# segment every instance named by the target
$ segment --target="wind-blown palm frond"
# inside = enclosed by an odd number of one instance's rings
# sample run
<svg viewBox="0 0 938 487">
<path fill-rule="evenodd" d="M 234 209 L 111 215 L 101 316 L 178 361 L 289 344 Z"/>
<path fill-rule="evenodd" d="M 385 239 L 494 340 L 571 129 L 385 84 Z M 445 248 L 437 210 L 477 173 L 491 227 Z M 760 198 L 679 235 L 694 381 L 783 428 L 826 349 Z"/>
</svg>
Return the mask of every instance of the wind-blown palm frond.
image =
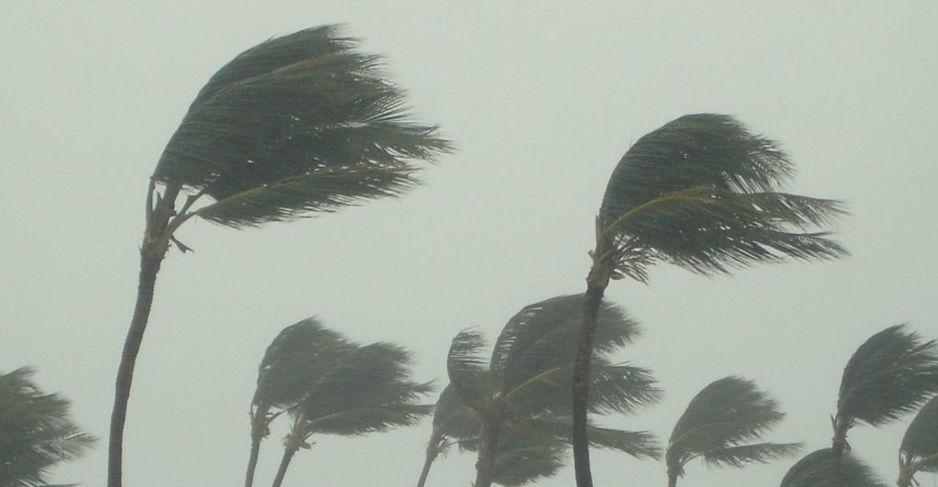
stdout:
<svg viewBox="0 0 938 487">
<path fill-rule="evenodd" d="M 617 450 L 639 459 L 646 458 L 656 459 L 660 457 L 661 451 L 660 445 L 654 435 L 645 431 L 630 431 L 600 427 L 590 423 L 587 428 L 590 445 L 599 448 Z M 547 433 L 567 445 L 572 444 L 572 416 L 540 416 L 532 419 L 530 423 L 533 429 L 543 433 Z"/>
<path fill-rule="evenodd" d="M 380 57 L 356 52 L 357 41 L 340 35 L 337 26 L 322 26 L 269 40 L 242 53 L 216 73 L 200 91 L 160 159 L 153 179 L 167 185 L 180 184 L 213 198 L 216 202 L 196 212 L 200 216 L 227 226 L 257 225 L 268 221 L 289 220 L 310 211 L 329 211 L 366 199 L 395 195 L 416 183 L 411 175 L 417 168 L 408 161 L 415 159 L 433 159 L 436 154 L 450 150 L 449 143 L 435 135 L 436 127 L 410 122 L 402 90 L 382 78 Z"/>
<path fill-rule="evenodd" d="M 774 141 L 751 133 L 731 116 L 712 114 L 697 114 L 681 117 L 644 136 L 633 145 L 618 164 L 609 181 L 599 215 L 599 231 L 616 242 L 619 272 L 644 280 L 644 266 L 656 260 L 663 260 L 701 273 L 728 272 L 729 268 L 780 260 L 784 257 L 807 259 L 840 257 L 846 253 L 841 246 L 829 240 L 826 233 L 817 229 L 831 222 L 844 211 L 838 202 L 779 193 L 793 173 L 793 166 Z"/>
<path fill-rule="evenodd" d="M 909 425 L 900 446 L 900 468 L 899 487 L 907 487 L 913 483 L 915 473 L 919 471 L 938 473 L 938 396 L 934 396 L 922 408 Z"/>
<path fill-rule="evenodd" d="M 800 460 L 787 472 L 781 482 L 780 487 L 836 487 L 840 486 L 855 487 L 886 487 L 873 470 L 855 456 L 849 452 L 844 455 L 841 466 L 842 482 L 836 479 L 834 471 L 834 456 L 830 448 L 825 448 L 811 453 Z"/>
<path fill-rule="evenodd" d="M 564 447 L 549 437 L 534 435 L 519 436 L 515 435 L 510 435 L 499 441 L 498 450 L 493 469 L 493 482 L 508 487 L 518 486 L 530 483 L 538 479 L 553 476 L 563 465 L 563 459 Z"/>
<path fill-rule="evenodd" d="M 746 463 L 767 461 L 796 453 L 801 445 L 796 444 L 761 443 L 750 444 L 776 425 L 785 415 L 778 410 L 778 403 L 767 394 L 757 389 L 754 382 L 731 376 L 713 382 L 700 391 L 691 401 L 672 432 L 665 457 L 671 486 L 675 485 L 677 477 L 683 476 L 685 464 L 698 457 L 711 465 L 741 467 Z"/>
<path fill-rule="evenodd" d="M 93 437 L 81 431 L 69 418 L 70 403 L 56 394 L 46 394 L 31 380 L 35 370 L 24 367 L 5 374 L 0 374 L 0 487 L 35 487 L 47 485 L 47 471 L 57 464 L 75 459 L 85 454 L 95 441 Z"/>
<path fill-rule="evenodd" d="M 463 330 L 452 340 L 447 359 L 447 371 L 452 388 L 459 396 L 462 402 L 479 412 L 488 408 L 490 397 L 494 386 L 482 350 L 488 345 L 483 334 L 474 330 Z"/>
</svg>

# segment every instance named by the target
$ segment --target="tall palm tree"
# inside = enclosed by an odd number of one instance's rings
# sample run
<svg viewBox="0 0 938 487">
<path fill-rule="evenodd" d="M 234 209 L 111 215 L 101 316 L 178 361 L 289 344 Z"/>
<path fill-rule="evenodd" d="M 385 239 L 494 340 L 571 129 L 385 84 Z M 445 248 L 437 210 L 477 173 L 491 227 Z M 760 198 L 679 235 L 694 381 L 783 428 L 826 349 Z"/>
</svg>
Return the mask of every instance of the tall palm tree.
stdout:
<svg viewBox="0 0 938 487">
<path fill-rule="evenodd" d="M 782 479 L 779 487 L 836 487 L 840 486 L 855 487 L 886 487 L 875 472 L 858 458 L 849 452 L 845 453 L 842 459 L 842 473 L 843 483 L 838 483 L 834 470 L 834 456 L 831 448 L 825 448 L 811 453 L 795 463 Z"/>
<path fill-rule="evenodd" d="M 849 430 L 858 423 L 865 423 L 875 427 L 892 422 L 917 409 L 932 395 L 938 392 L 938 342 L 932 340 L 924 343 L 916 333 L 905 331 L 905 325 L 894 325 L 872 336 L 857 349 L 848 362 L 844 370 L 838 397 L 836 413 L 832 419 L 834 433 L 831 447 L 835 475 L 839 472 L 840 458 L 849 447 L 847 437 Z"/>
<path fill-rule="evenodd" d="M 296 452 L 311 447 L 310 438 L 317 434 L 352 436 L 384 431 L 397 426 L 410 426 L 431 413 L 431 406 L 414 403 L 433 389 L 429 383 L 418 383 L 410 380 L 410 352 L 400 347 L 385 342 L 361 346 L 348 341 L 338 334 L 326 330 L 312 318 L 285 329 L 272 344 L 262 361 L 258 387 L 253 400 L 252 425 L 252 457 L 249 461 L 248 486 L 253 475 L 251 463 L 256 463 L 254 436 L 265 437 L 267 426 L 284 411 L 292 418 L 292 428 L 284 440 L 284 454 L 272 486 L 279 487 Z M 292 354 L 283 347 L 293 348 L 297 353 L 306 346 L 308 353 L 301 359 L 277 360 Z M 278 412 L 271 414 L 263 408 L 268 405 L 279 408 Z M 292 371 L 281 371 L 277 368 L 296 366 Z M 254 433 L 262 428 L 261 434 Z"/>
<path fill-rule="evenodd" d="M 747 463 L 767 461 L 796 453 L 802 445 L 795 443 L 752 443 L 782 420 L 785 414 L 779 411 L 777 402 L 764 392 L 758 390 L 753 382 L 731 376 L 713 382 L 700 391 L 691 401 L 673 429 L 665 455 L 669 487 L 676 487 L 678 477 L 683 477 L 685 464 L 699 457 L 709 465 L 741 467 Z"/>
<path fill-rule="evenodd" d="M 430 160 L 451 148 L 449 142 L 437 136 L 435 127 L 410 121 L 402 89 L 381 77 L 381 58 L 356 51 L 356 40 L 341 36 L 335 26 L 323 26 L 268 40 L 246 51 L 220 69 L 199 92 L 161 156 L 149 183 L 137 300 L 119 366 L 110 432 L 108 487 L 121 486 L 123 433 L 134 367 L 149 316 L 157 273 L 171 243 L 184 252 L 190 249 L 176 239 L 176 230 L 195 216 L 232 228 L 256 227 L 272 221 L 291 221 L 316 212 L 330 212 L 371 199 L 395 196 L 417 184 L 415 160 Z"/>
<path fill-rule="evenodd" d="M 46 476 L 49 469 L 59 463 L 72 460 L 84 454 L 96 439 L 81 431 L 69 417 L 69 401 L 54 394 L 46 394 L 31 380 L 35 370 L 24 367 L 5 374 L 0 373 L 0 487 L 34 487 L 47 485 Z"/>
<path fill-rule="evenodd" d="M 610 178 L 596 222 L 596 245 L 591 254 L 593 262 L 587 278 L 586 298 L 578 343 L 574 384 L 574 453 L 577 487 L 592 487 L 586 430 L 589 370 L 597 311 L 610 279 L 627 277 L 643 282 L 647 281 L 647 267 L 662 260 L 703 275 L 720 274 L 759 263 L 780 262 L 788 258 L 807 260 L 839 258 L 847 253 L 840 245 L 828 239 L 822 229 L 843 212 L 838 202 L 783 193 L 781 189 L 793 174 L 793 166 L 774 141 L 752 133 L 730 116 L 713 114 L 685 115 L 640 138 L 621 159 Z"/>
<path fill-rule="evenodd" d="M 584 298 L 583 294 L 556 297 L 525 307 L 508 321 L 495 343 L 490 360 L 482 356 L 486 343 L 482 335 L 473 331 L 462 331 L 452 342 L 447 363 L 450 386 L 456 397 L 442 397 L 450 403 L 436 413 L 450 420 L 434 421 L 436 428 L 432 436 L 427 458 L 435 456 L 434 447 L 447 437 L 460 438 L 475 430 L 474 448 L 478 451 L 476 487 L 488 487 L 495 479 L 502 438 L 538 433 L 548 435 L 561 444 L 572 442 L 572 427 L 570 395 L 575 344 Z M 648 371 L 631 365 L 610 363 L 607 355 L 632 341 L 637 335 L 637 325 L 620 308 L 605 304 L 600 311 L 596 335 L 596 364 L 589 378 L 594 389 L 588 406 L 593 413 L 629 412 L 657 401 L 659 394 Z M 637 457 L 657 457 L 658 449 L 654 439 L 648 433 L 614 430 L 591 426 L 594 445 L 618 449 Z M 467 412 L 452 411 L 461 403 Z M 464 424 L 467 418 L 476 424 Z"/>
<path fill-rule="evenodd" d="M 898 483 L 899 487 L 910 487 L 914 482 L 914 475 L 920 471 L 938 473 L 938 396 L 934 396 L 919 412 L 910 424 L 903 438 L 900 448 L 900 471 Z"/>
</svg>

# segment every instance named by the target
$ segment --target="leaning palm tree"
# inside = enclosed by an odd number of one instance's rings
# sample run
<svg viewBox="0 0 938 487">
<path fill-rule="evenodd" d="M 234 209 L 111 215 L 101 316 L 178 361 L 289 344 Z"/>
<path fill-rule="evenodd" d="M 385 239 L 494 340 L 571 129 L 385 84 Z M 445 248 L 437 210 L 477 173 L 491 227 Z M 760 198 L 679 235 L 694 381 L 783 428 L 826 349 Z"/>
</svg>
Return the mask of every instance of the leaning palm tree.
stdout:
<svg viewBox="0 0 938 487">
<path fill-rule="evenodd" d="M 589 370 L 597 311 L 609 280 L 626 277 L 646 283 L 647 267 L 657 262 L 671 263 L 700 274 L 720 274 L 759 263 L 784 261 L 788 258 L 807 260 L 839 258 L 847 253 L 840 245 L 828 239 L 822 229 L 843 212 L 839 203 L 780 192 L 794 171 L 791 162 L 772 140 L 752 133 L 732 117 L 713 114 L 684 115 L 639 139 L 620 160 L 609 181 L 596 222 L 596 243 L 587 280 L 586 300 L 578 343 L 574 384 L 574 453 L 577 487 L 592 486 L 586 430 Z"/>
<path fill-rule="evenodd" d="M 26 366 L 5 374 L 0 373 L 0 487 L 34 487 L 47 485 L 46 477 L 49 469 L 59 463 L 72 460 L 84 454 L 96 440 L 82 431 L 69 418 L 69 402 L 55 394 L 46 394 L 31 380 L 34 370 Z"/>
<path fill-rule="evenodd" d="M 473 331 L 463 331 L 454 338 L 447 360 L 447 368 L 454 397 L 440 397 L 450 403 L 436 411 L 447 420 L 436 421 L 428 452 L 428 464 L 435 456 L 435 447 L 447 438 L 463 439 L 474 431 L 473 447 L 478 453 L 476 487 L 487 487 L 496 481 L 496 464 L 503 449 L 499 446 L 503 438 L 535 434 L 548 435 L 557 442 L 567 445 L 573 439 L 570 395 L 575 344 L 584 298 L 583 294 L 556 297 L 526 307 L 509 320 L 496 341 L 489 361 L 482 355 L 486 344 L 483 335 Z M 600 311 L 596 335 L 596 364 L 590 378 L 593 390 L 588 407 L 593 413 L 629 412 L 656 402 L 659 394 L 648 371 L 631 365 L 610 363 L 607 355 L 632 341 L 637 335 L 637 324 L 620 309 L 606 304 Z M 616 430 L 590 425 L 593 445 L 616 449 L 638 457 L 655 457 L 659 454 L 656 443 L 649 433 Z"/>
<path fill-rule="evenodd" d="M 402 89 L 382 78 L 380 57 L 357 52 L 355 40 L 340 35 L 334 25 L 305 30 L 267 41 L 244 52 L 217 72 L 198 94 L 160 158 L 149 184 L 137 300 L 118 370 L 110 432 L 108 487 L 121 486 L 123 433 L 134 367 L 150 312 L 157 274 L 171 243 L 184 252 L 190 249 L 176 238 L 177 230 L 194 216 L 232 228 L 256 227 L 272 221 L 289 221 L 318 212 L 330 212 L 368 200 L 398 195 L 416 184 L 414 160 L 430 160 L 451 148 L 448 142 L 437 136 L 435 127 L 410 121 Z"/>
<path fill-rule="evenodd" d="M 934 396 L 919 412 L 910 424 L 903 438 L 900 448 L 900 471 L 898 483 L 898 487 L 909 487 L 915 482 L 914 476 L 918 471 L 938 473 L 938 396 Z"/>
<path fill-rule="evenodd" d="M 843 483 L 837 480 L 838 476 L 834 472 L 834 456 L 831 448 L 825 448 L 811 453 L 795 463 L 782 479 L 779 487 L 886 487 L 873 470 L 854 455 L 848 453 L 843 456 L 841 468 L 842 472 L 841 476 Z"/>
<path fill-rule="evenodd" d="M 357 436 L 373 432 L 382 432 L 394 427 L 412 425 L 431 412 L 433 406 L 414 404 L 433 388 L 429 383 L 417 383 L 410 380 L 410 353 L 403 348 L 386 343 L 376 343 L 365 346 L 350 346 L 336 354 L 322 356 L 322 362 L 306 383 L 302 399 L 287 411 L 292 419 L 292 428 L 284 440 L 284 453 L 272 487 L 280 487 L 290 463 L 298 450 L 311 448 L 309 440 L 313 435 Z"/>
<path fill-rule="evenodd" d="M 796 443 L 774 443 L 764 442 L 752 443 L 782 420 L 785 414 L 778 410 L 777 402 L 764 392 L 758 390 L 753 382 L 731 376 L 716 381 L 708 385 L 693 398 L 673 429 L 665 454 L 669 487 L 675 487 L 679 477 L 683 477 L 685 464 L 699 457 L 709 465 L 741 468 L 747 463 L 758 462 L 762 463 L 796 453 L 802 445 Z"/>
<path fill-rule="evenodd" d="M 932 340 L 924 343 L 916 333 L 905 331 L 905 325 L 895 325 L 872 336 L 857 349 L 848 362 L 844 370 L 838 397 L 836 414 L 832 418 L 834 432 L 831 449 L 835 473 L 839 472 L 840 459 L 844 451 L 849 449 L 847 438 L 849 430 L 858 423 L 865 423 L 875 427 L 890 423 L 917 409 L 932 395 L 938 392 L 938 342 Z"/>
</svg>

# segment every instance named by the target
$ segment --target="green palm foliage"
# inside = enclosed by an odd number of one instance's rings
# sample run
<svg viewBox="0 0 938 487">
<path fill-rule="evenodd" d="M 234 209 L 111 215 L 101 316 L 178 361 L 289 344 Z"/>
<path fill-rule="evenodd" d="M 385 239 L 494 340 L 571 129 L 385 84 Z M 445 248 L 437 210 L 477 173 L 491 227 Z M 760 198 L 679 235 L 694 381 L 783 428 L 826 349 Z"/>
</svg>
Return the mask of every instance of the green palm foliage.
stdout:
<svg viewBox="0 0 938 487">
<path fill-rule="evenodd" d="M 268 40 L 240 54 L 211 77 L 194 100 L 160 158 L 150 182 L 147 197 L 145 234 L 141 248 L 141 268 L 137 302 L 121 359 L 110 433 L 108 487 L 120 487 L 123 430 L 135 362 L 149 315 L 157 273 L 171 242 L 184 252 L 190 249 L 175 238 L 176 231 L 187 221 L 196 216 L 221 225 L 238 228 L 258 226 L 271 221 L 290 221 L 319 212 L 330 212 L 376 198 L 396 196 L 417 184 L 415 161 L 429 161 L 451 149 L 450 143 L 437 135 L 437 128 L 411 121 L 403 90 L 383 77 L 381 57 L 358 52 L 356 40 L 341 35 L 337 26 L 323 26 Z"/>
<path fill-rule="evenodd" d="M 832 449 L 826 448 L 811 453 L 800 460 L 785 474 L 779 487 L 886 487 L 872 469 L 851 453 L 846 453 L 843 457 L 841 466 L 843 481 L 839 482 L 835 473 L 835 461 Z"/>
<path fill-rule="evenodd" d="M 84 454 L 96 440 L 82 431 L 69 418 L 69 402 L 55 394 L 45 394 L 32 380 L 34 369 L 24 367 L 5 374 L 0 374 L 0 487 L 35 487 L 47 485 L 48 471 L 59 463 L 72 460 Z"/>
<path fill-rule="evenodd" d="M 435 414 L 435 419 L 422 481 L 433 458 L 449 444 L 457 440 L 467 448 L 478 451 L 476 487 L 486 487 L 493 482 L 516 486 L 523 478 L 525 482 L 554 473 L 555 458 L 572 439 L 572 427 L 570 393 L 577 332 L 582 312 L 584 295 L 572 295 L 552 298 L 526 307 L 508 321 L 495 343 L 490 358 L 484 356 L 486 342 L 480 333 L 464 330 L 453 339 L 447 362 L 450 384 L 441 396 Z M 656 402 L 659 394 L 648 371 L 631 365 L 611 363 L 607 355 L 634 340 L 638 332 L 637 324 L 620 309 L 612 305 L 604 305 L 600 313 L 596 336 L 596 364 L 590 378 L 593 387 L 588 406 L 593 413 L 630 412 Z M 659 450 L 651 434 L 608 429 L 590 425 L 593 445 L 616 449 L 638 457 L 657 457 Z M 524 456 L 502 461 L 502 465 L 513 465 L 529 474 L 509 473 L 499 467 L 499 462 L 520 441 L 528 451 L 536 447 L 544 454 L 531 456 L 532 465 L 524 464 Z M 533 441 L 540 436 L 550 441 Z"/>
<path fill-rule="evenodd" d="M 732 117 L 715 114 L 694 114 L 679 118 L 640 138 L 620 160 L 609 181 L 596 222 L 596 246 L 592 254 L 593 264 L 587 278 L 587 298 L 580 335 L 575 375 L 574 454 L 578 487 L 592 486 L 585 426 L 590 354 L 596 312 L 610 279 L 628 277 L 644 283 L 648 280 L 647 267 L 658 262 L 671 263 L 700 274 L 719 274 L 761 263 L 781 262 L 791 258 L 803 260 L 833 259 L 846 255 L 844 248 L 829 239 L 824 229 L 844 211 L 838 202 L 780 192 L 793 174 L 793 165 L 773 140 L 752 133 Z"/>
<path fill-rule="evenodd" d="M 920 471 L 938 473 L 938 396 L 934 396 L 931 400 L 924 405 L 910 424 L 903 438 L 900 448 L 900 473 L 898 483 L 899 487 L 910 487 L 914 482 L 914 475 Z"/>
<path fill-rule="evenodd" d="M 268 348 L 259 368 L 258 384 L 252 403 L 252 452 L 245 485 L 251 486 L 260 442 L 267 435 L 269 425 L 284 412 L 292 419 L 291 429 L 284 441 L 285 451 L 273 485 L 280 486 L 290 463 L 297 450 L 310 448 L 309 438 L 316 435 L 358 436 L 373 432 L 381 432 L 397 426 L 410 426 L 431 413 L 431 406 L 415 404 L 432 389 L 431 384 L 414 382 L 409 379 L 411 356 L 406 349 L 387 343 L 378 343 L 362 346 L 349 341 L 338 333 L 325 328 L 316 320 L 311 318 L 290 326 L 283 330 Z"/>
<path fill-rule="evenodd" d="M 757 389 L 754 382 L 731 376 L 716 381 L 708 385 L 693 398 L 673 429 L 665 455 L 668 472 L 669 486 L 674 487 L 679 477 L 683 477 L 685 464 L 699 457 L 708 465 L 739 467 L 755 462 L 764 463 L 777 458 L 794 454 L 800 449 L 800 444 L 753 442 L 760 438 L 785 417 L 778 409 L 778 404 L 766 393 Z"/>
<path fill-rule="evenodd" d="M 872 336 L 856 350 L 844 369 L 837 404 L 837 412 L 833 419 L 834 435 L 832 449 L 836 459 L 847 447 L 847 436 L 849 429 L 858 423 L 866 423 L 874 427 L 889 423 L 920 407 L 930 396 L 938 392 L 938 342 L 932 340 L 924 343 L 916 333 L 906 331 L 905 325 L 895 325 Z"/>
</svg>

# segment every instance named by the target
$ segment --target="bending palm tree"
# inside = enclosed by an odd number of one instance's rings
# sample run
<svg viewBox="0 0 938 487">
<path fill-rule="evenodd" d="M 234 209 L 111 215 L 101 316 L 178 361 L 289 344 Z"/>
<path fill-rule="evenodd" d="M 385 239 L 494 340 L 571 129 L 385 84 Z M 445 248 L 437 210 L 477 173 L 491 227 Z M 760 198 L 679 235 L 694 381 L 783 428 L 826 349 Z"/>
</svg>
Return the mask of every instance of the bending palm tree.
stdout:
<svg viewBox="0 0 938 487">
<path fill-rule="evenodd" d="M 117 373 L 115 400 L 110 429 L 108 487 L 121 486 L 123 432 L 134 367 L 149 316 L 157 273 L 171 242 L 184 252 L 190 250 L 174 237 L 182 224 L 196 216 L 233 228 L 259 226 L 272 221 L 291 221 L 313 212 L 329 212 L 370 199 L 395 196 L 415 185 L 413 160 L 429 160 L 451 148 L 448 142 L 436 136 L 436 127 L 410 122 L 401 89 L 380 77 L 380 57 L 355 52 L 355 40 L 338 36 L 336 27 L 327 25 L 272 39 L 246 51 L 218 71 L 200 91 L 159 160 L 148 189 L 137 301 Z"/>
<path fill-rule="evenodd" d="M 489 362 L 481 355 L 486 342 L 479 333 L 465 331 L 454 337 L 447 363 L 451 394 L 442 395 L 429 448 L 426 470 L 447 438 L 468 439 L 470 448 L 478 451 L 476 487 L 486 487 L 499 480 L 496 474 L 498 458 L 507 452 L 501 445 L 501 439 L 535 434 L 550 437 L 553 443 L 565 444 L 571 442 L 570 388 L 576 337 L 584 299 L 583 295 L 557 297 L 525 307 L 508 322 L 497 339 Z M 622 310 L 607 304 L 600 311 L 596 342 L 597 359 L 590 379 L 594 392 L 587 407 L 595 413 L 628 412 L 657 401 L 658 391 L 653 388 L 651 375 L 644 369 L 609 362 L 606 355 L 630 342 L 637 334 L 637 326 Z M 638 457 L 657 457 L 658 448 L 650 434 L 592 427 L 594 445 L 617 449 Z M 537 442 L 541 447 L 552 448 L 551 443 Z M 531 444 L 526 438 L 521 438 L 522 443 Z"/>
<path fill-rule="evenodd" d="M 872 336 L 857 349 L 845 367 L 839 392 L 836 415 L 832 418 L 834 432 L 831 450 L 835 475 L 839 474 L 840 460 L 845 450 L 849 449 L 847 438 L 848 431 L 860 421 L 875 427 L 889 423 L 918 408 L 932 395 L 938 391 L 938 342 L 933 340 L 923 343 L 915 332 L 906 332 L 903 325 L 895 325 Z"/>
<path fill-rule="evenodd" d="M 669 487 L 676 487 L 678 478 L 684 476 L 684 466 L 693 459 L 700 458 L 709 465 L 725 465 L 740 468 L 746 463 L 763 462 L 793 454 L 800 449 L 801 444 L 751 443 L 777 424 L 785 416 L 777 409 L 777 403 L 765 393 L 758 390 L 753 382 L 734 377 L 726 377 L 710 384 L 698 393 L 691 401 L 672 432 L 665 455 Z"/>
<path fill-rule="evenodd" d="M 592 253 L 593 264 L 587 278 L 586 297 L 578 343 L 573 387 L 574 451 L 577 487 L 592 487 L 586 429 L 589 373 L 597 311 L 610 279 L 628 277 L 643 282 L 647 280 L 646 267 L 659 261 L 671 263 L 701 274 L 718 274 L 764 262 L 779 262 L 789 258 L 806 260 L 838 258 L 847 252 L 819 230 L 843 212 L 837 202 L 778 192 L 793 172 L 792 165 L 772 140 L 751 133 L 737 121 L 726 115 L 699 114 L 683 116 L 640 138 L 618 163 L 608 184 L 596 223 L 596 246 Z"/>
<path fill-rule="evenodd" d="M 55 394 L 44 394 L 31 380 L 34 370 L 24 367 L 5 374 L 0 374 L 0 487 L 35 487 L 47 485 L 46 474 L 49 469 L 59 463 L 72 460 L 84 454 L 96 440 L 82 431 L 69 419 L 69 402 Z"/>
<path fill-rule="evenodd" d="M 898 483 L 899 487 L 910 487 L 914 482 L 914 475 L 920 471 L 938 473 L 938 396 L 935 396 L 922 408 L 910 424 L 903 438 L 900 448 L 900 471 Z"/>
<path fill-rule="evenodd" d="M 886 487 L 873 470 L 852 454 L 848 453 L 843 456 L 841 468 L 842 472 L 843 483 L 836 483 L 834 471 L 834 456 L 830 448 L 825 448 L 814 452 L 802 458 L 786 473 L 781 482 L 780 487 L 835 487 L 839 485 L 851 487 Z"/>
</svg>

